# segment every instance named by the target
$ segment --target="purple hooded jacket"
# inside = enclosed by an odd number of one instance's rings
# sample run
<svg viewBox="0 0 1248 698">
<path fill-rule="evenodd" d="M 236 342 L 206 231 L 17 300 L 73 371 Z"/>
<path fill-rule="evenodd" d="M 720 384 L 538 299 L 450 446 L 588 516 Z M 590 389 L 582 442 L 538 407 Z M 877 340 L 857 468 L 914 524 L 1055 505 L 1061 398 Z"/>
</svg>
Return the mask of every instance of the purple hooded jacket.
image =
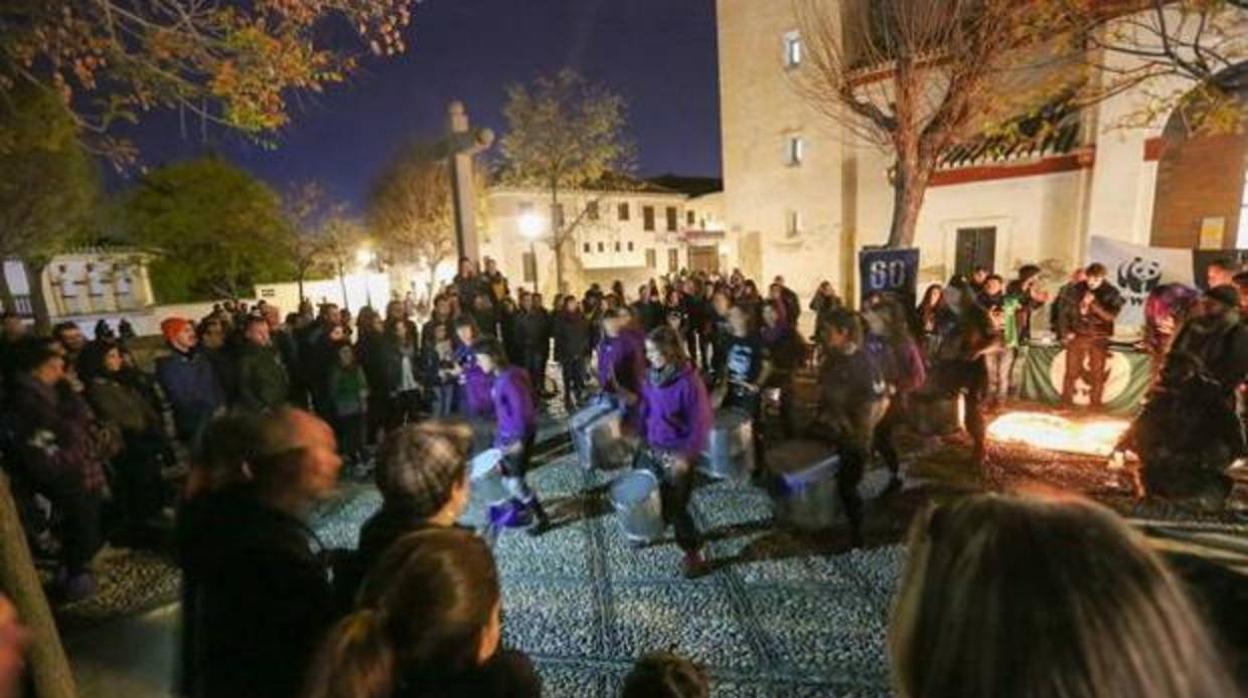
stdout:
<svg viewBox="0 0 1248 698">
<path fill-rule="evenodd" d="M 646 440 L 651 447 L 678 452 L 690 459 L 696 459 L 706 447 L 713 421 L 709 397 L 705 385 L 691 365 L 685 365 L 677 370 L 675 377 L 664 384 L 656 384 L 647 379 L 643 389 L 642 412 Z"/>
<path fill-rule="evenodd" d="M 488 418 L 494 413 L 491 392 L 494 379 L 481 368 L 471 347 L 461 344 L 455 348 L 453 359 L 463 369 L 458 390 L 458 396 L 461 410 L 466 417 L 477 417 Z"/>
<path fill-rule="evenodd" d="M 598 356 L 598 376 L 599 386 L 606 392 L 612 376 L 619 386 L 633 393 L 640 395 L 645 381 L 646 367 L 644 336 L 639 330 L 625 329 L 617 336 L 613 338 L 604 335 L 597 348 Z M 635 428 L 640 428 L 640 413 L 637 407 L 630 407 L 625 410 L 625 420 Z"/>
<path fill-rule="evenodd" d="M 494 379 L 490 393 L 497 425 L 494 442 L 495 447 L 504 447 L 533 435 L 536 431 L 537 421 L 531 386 L 527 372 L 517 367 L 507 367 L 499 370 Z"/>
</svg>

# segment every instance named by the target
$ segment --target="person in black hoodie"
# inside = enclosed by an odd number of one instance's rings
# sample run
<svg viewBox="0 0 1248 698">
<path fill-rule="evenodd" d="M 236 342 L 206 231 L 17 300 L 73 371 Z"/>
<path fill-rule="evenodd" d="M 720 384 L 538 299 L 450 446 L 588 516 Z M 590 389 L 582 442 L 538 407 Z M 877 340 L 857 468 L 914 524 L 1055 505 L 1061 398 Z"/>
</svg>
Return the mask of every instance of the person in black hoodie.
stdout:
<svg viewBox="0 0 1248 698">
<path fill-rule="evenodd" d="M 409 534 L 396 542 L 364 584 L 358 609 L 338 624 L 324 642 L 307 683 L 306 698 L 539 698 L 543 690 L 531 661 L 521 652 L 501 648 L 502 605 L 498 573 L 489 545 L 469 531 L 452 528 L 437 528 Z"/>
<path fill-rule="evenodd" d="M 305 520 L 313 506 L 333 492 L 342 463 L 330 426 L 306 411 L 283 408 L 267 415 L 240 415 L 221 418 L 210 424 L 188 483 L 187 499 L 177 519 L 178 557 L 183 576 L 180 695 L 195 698 L 289 698 L 299 695 L 307 667 L 322 637 L 339 616 L 330 579 L 330 560 Z"/>
<path fill-rule="evenodd" d="M 563 307 L 555 319 L 553 329 L 555 357 L 561 368 L 564 388 L 564 406 L 570 414 L 583 398 L 585 390 L 585 363 L 591 352 L 591 328 L 589 319 L 581 312 L 580 304 L 574 296 L 567 296 L 563 302 Z"/>
</svg>

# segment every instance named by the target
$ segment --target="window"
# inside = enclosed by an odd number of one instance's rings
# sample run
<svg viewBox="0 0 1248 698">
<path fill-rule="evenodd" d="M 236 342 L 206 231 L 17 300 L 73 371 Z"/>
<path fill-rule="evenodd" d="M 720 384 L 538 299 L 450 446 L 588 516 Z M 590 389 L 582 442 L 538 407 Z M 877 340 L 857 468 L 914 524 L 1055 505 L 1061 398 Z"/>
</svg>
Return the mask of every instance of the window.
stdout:
<svg viewBox="0 0 1248 698">
<path fill-rule="evenodd" d="M 587 220 L 594 221 L 599 220 L 599 203 L 596 201 L 592 201 L 587 204 L 586 213 Z"/>
<path fill-rule="evenodd" d="M 786 215 L 785 229 L 787 237 L 795 237 L 800 235 L 802 223 L 801 216 L 799 212 L 795 210 L 787 210 Z"/>
<path fill-rule="evenodd" d="M 969 276 L 978 266 L 992 271 L 995 265 L 995 247 L 997 230 L 995 226 L 986 226 L 982 227 L 958 228 L 956 232 L 955 274 Z"/>
<path fill-rule="evenodd" d="M 793 69 L 801 65 L 803 58 L 803 44 L 799 32 L 795 31 L 789 31 L 783 37 L 784 63 L 786 68 Z"/>
<path fill-rule="evenodd" d="M 694 210 L 691 209 L 686 211 L 686 222 L 688 227 L 693 227 L 696 223 L 696 214 Z"/>
<path fill-rule="evenodd" d="M 627 249 L 630 253 L 634 251 L 634 243 L 630 241 L 630 242 L 627 243 Z"/>
<path fill-rule="evenodd" d="M 597 250 L 600 254 L 601 253 L 605 251 L 604 243 L 600 242 L 598 243 L 597 244 Z"/>
<path fill-rule="evenodd" d="M 630 221 L 630 210 L 629 203 L 623 202 L 618 205 L 618 219 L 621 221 Z"/>
<path fill-rule="evenodd" d="M 666 214 L 666 229 L 670 232 L 675 232 L 678 228 L 678 211 L 676 207 L 667 207 L 665 212 Z"/>
<path fill-rule="evenodd" d="M 668 272 L 674 272 L 678 271 L 679 265 L 679 249 L 675 248 L 668 249 Z"/>
<path fill-rule="evenodd" d="M 523 273 L 524 281 L 528 283 L 534 283 L 536 280 L 536 262 L 535 255 L 530 252 L 525 252 L 522 259 Z"/>
<path fill-rule="evenodd" d="M 620 252 L 622 251 L 622 247 L 621 243 L 617 241 L 615 244 L 615 252 L 619 253 Z"/>
<path fill-rule="evenodd" d="M 643 209 L 643 229 L 646 231 L 655 231 L 655 211 L 653 206 L 645 206 Z"/>
<path fill-rule="evenodd" d="M 587 242 L 583 244 L 583 252 L 587 254 L 591 252 L 591 244 Z"/>
<path fill-rule="evenodd" d="M 786 151 L 786 163 L 790 166 L 800 166 L 804 159 L 805 144 L 803 136 L 793 136 L 788 139 Z"/>
<path fill-rule="evenodd" d="M 645 249 L 646 265 L 648 268 L 655 269 L 657 266 L 657 257 L 656 250 L 651 248 Z"/>
</svg>

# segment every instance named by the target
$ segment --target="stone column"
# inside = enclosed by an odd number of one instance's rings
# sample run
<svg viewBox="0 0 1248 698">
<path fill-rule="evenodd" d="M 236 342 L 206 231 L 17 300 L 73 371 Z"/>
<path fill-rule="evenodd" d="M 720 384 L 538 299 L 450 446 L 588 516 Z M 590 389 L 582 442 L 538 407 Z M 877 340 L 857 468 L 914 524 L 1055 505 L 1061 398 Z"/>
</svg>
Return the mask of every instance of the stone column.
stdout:
<svg viewBox="0 0 1248 698">
<path fill-rule="evenodd" d="M 457 249 L 460 258 L 467 257 L 477 261 L 481 253 L 476 225 L 476 213 L 477 197 L 473 167 L 473 156 L 491 146 L 495 137 L 490 129 L 471 130 L 468 116 L 463 104 L 454 100 L 448 107 L 448 132 L 449 154 L 452 178 L 452 189 Z"/>
</svg>

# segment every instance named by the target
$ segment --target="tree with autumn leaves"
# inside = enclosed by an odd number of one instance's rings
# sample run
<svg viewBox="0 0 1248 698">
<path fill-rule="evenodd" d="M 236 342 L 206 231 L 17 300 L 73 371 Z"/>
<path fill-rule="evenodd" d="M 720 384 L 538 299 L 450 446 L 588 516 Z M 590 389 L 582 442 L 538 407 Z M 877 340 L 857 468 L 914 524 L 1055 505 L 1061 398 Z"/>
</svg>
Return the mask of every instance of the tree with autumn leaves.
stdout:
<svg viewBox="0 0 1248 698">
<path fill-rule="evenodd" d="M 123 163 L 135 158 L 133 147 L 113 135 L 112 129 L 118 122 L 133 122 L 152 110 L 175 109 L 257 140 L 269 139 L 291 120 L 291 98 L 299 92 L 319 92 L 346 79 L 359 68 L 362 55 L 394 55 L 406 49 L 403 34 L 417 0 L 258 0 L 246 3 L 196 2 L 189 0 L 7 0 L 0 4 L 0 92 L 32 86 L 58 95 L 67 106 L 85 142 Z M 355 48 L 342 48 L 342 28 L 349 28 L 356 38 Z"/>
</svg>

